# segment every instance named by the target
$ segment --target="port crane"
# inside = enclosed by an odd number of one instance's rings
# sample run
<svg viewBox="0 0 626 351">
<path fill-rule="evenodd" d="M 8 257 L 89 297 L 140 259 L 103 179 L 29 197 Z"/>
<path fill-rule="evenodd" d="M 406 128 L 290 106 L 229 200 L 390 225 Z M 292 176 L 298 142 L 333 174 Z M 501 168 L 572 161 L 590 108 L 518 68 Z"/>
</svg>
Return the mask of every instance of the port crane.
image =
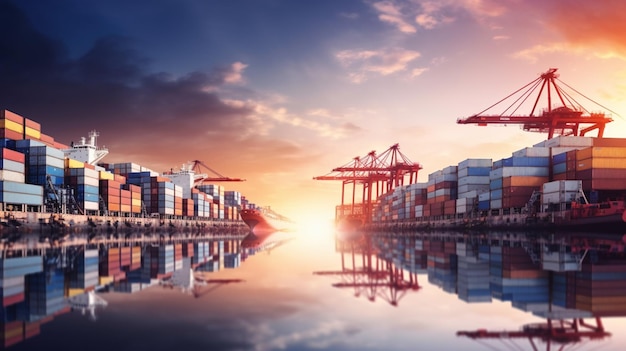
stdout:
<svg viewBox="0 0 626 351">
<path fill-rule="evenodd" d="M 606 124 L 614 120 L 601 112 L 592 113 L 586 110 L 574 97 L 574 93 L 609 111 L 607 108 L 592 100 L 558 79 L 557 68 L 551 68 L 537 78 L 481 112 L 466 118 L 457 119 L 457 124 L 475 124 L 482 127 L 491 124 L 507 125 L 514 124 L 520 125 L 524 131 L 548 133 L 548 140 L 557 135 L 565 135 L 583 136 L 588 132 L 597 130 L 597 137 L 602 138 Z M 522 106 L 533 101 L 531 97 L 536 91 L 537 95 L 533 102 L 531 112 L 527 115 L 515 114 Z M 486 112 L 498 106 L 502 106 L 510 100 L 514 101 L 500 113 L 487 115 Z M 539 101 L 545 95 L 548 106 L 539 115 L 535 115 Z M 553 108 L 553 99 L 561 106 Z M 562 86 L 566 87 L 570 90 L 565 90 Z M 563 86 L 557 84 L 558 80 Z"/>
<path fill-rule="evenodd" d="M 191 169 L 196 173 L 195 185 L 199 185 L 206 181 L 209 182 L 239 182 L 246 181 L 246 179 L 226 177 L 217 172 L 208 166 L 201 160 L 193 160 Z M 218 177 L 210 177 L 206 174 L 202 172 L 202 168 L 206 169 L 212 173 Z"/>
<path fill-rule="evenodd" d="M 358 217 L 362 222 L 367 222 L 371 219 L 372 207 L 378 197 L 384 193 L 388 192 L 396 187 L 417 182 L 418 172 L 423 167 L 419 164 L 413 162 L 400 151 L 399 144 L 395 144 L 378 156 L 374 150 L 362 157 L 355 157 L 345 165 L 335 168 L 328 174 L 312 178 L 316 180 L 335 180 L 342 181 L 342 187 L 341 204 L 337 218 L 339 220 L 346 217 Z M 362 192 L 360 202 L 362 207 L 357 206 L 357 185 L 362 187 Z M 346 187 L 352 187 L 350 202 L 346 205 Z"/>
</svg>

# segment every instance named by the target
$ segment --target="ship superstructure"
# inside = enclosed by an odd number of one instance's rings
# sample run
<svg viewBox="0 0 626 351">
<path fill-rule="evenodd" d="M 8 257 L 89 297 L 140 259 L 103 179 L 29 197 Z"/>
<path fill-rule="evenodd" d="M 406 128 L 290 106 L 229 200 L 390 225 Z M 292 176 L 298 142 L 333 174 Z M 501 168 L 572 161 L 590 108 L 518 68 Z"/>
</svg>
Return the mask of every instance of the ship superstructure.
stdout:
<svg viewBox="0 0 626 351">
<path fill-rule="evenodd" d="M 87 163 L 93 165 L 95 165 L 110 153 L 106 147 L 97 147 L 97 138 L 99 135 L 98 131 L 93 130 L 88 133 L 89 141 L 85 137 L 81 137 L 79 142 L 77 143 L 72 142 L 69 149 L 62 150 L 67 158 Z"/>
</svg>

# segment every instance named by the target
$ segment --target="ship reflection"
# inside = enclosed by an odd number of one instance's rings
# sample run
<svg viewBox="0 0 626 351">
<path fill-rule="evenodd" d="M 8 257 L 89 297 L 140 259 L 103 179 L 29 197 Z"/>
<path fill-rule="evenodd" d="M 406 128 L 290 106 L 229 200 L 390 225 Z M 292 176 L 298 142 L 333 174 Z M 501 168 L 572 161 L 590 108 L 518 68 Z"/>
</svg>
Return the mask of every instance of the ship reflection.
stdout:
<svg viewBox="0 0 626 351">
<path fill-rule="evenodd" d="M 246 282 L 241 279 L 214 279 L 211 274 L 220 270 L 237 268 L 250 257 L 261 252 L 273 249 L 287 242 L 285 238 L 270 236 L 252 238 L 239 235 L 226 235 L 207 238 L 180 235 L 172 237 L 136 235 L 101 238 L 94 242 L 89 233 L 73 236 L 72 240 L 58 241 L 52 246 L 48 240 L 40 241 L 35 238 L 23 237 L 0 250 L 0 296 L 2 300 L 0 326 L 0 349 L 9 348 L 41 333 L 41 326 L 53 322 L 58 316 L 75 311 L 85 315 L 89 319 L 96 321 L 96 309 L 107 306 L 106 292 L 135 293 L 151 287 L 175 289 L 198 298 L 227 285 Z"/>
<path fill-rule="evenodd" d="M 510 302 L 511 307 L 530 313 L 546 322 L 523 325 L 519 330 L 488 330 L 483 328 L 457 331 L 456 335 L 483 343 L 490 349 L 525 349 L 513 340 L 525 340 L 533 350 L 572 347 L 580 347 L 584 342 L 599 341 L 611 337 L 611 332 L 604 330 L 602 318 L 626 317 L 626 236 L 619 235 L 588 233 L 567 234 L 479 233 L 472 234 L 448 232 L 414 233 L 410 235 L 379 232 L 345 238 L 337 235 L 335 250 L 341 254 L 341 269 L 334 271 L 318 271 L 313 274 L 337 276 L 342 280 L 331 286 L 355 288 L 355 297 L 365 295 L 372 302 L 385 291 L 390 304 L 396 307 L 402 294 L 419 289 L 417 273 L 426 274 L 430 284 L 438 287 L 467 303 L 489 303 L 495 300 Z"/>
</svg>

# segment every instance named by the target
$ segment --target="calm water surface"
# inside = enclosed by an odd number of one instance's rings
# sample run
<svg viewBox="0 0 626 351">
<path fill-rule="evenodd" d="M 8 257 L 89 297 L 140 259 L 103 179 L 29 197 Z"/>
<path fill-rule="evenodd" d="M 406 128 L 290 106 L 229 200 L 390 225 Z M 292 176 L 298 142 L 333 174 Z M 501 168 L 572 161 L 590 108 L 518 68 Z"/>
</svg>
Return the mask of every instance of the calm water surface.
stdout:
<svg viewBox="0 0 626 351">
<path fill-rule="evenodd" d="M 332 233 L 323 232 L 312 234 L 277 234 L 273 240 L 295 238 L 270 249 L 256 251 L 242 248 L 239 242 L 226 244 L 224 257 L 215 257 L 211 272 L 197 270 L 195 274 L 207 282 L 192 293 L 177 286 L 169 287 L 157 283 L 134 284 L 136 292 L 119 292 L 130 283 L 118 282 L 97 294 L 108 302 L 108 306 L 95 308 L 95 319 L 87 312 L 63 310 L 39 321 L 39 332 L 5 348 L 11 350 L 303 350 L 532 350 L 564 349 L 587 350 L 623 350 L 626 343 L 625 269 L 620 271 L 619 265 L 626 265 L 623 254 L 605 254 L 606 246 L 584 257 L 589 267 L 610 266 L 609 275 L 540 272 L 541 262 L 528 267 L 531 250 L 523 249 L 527 258 L 521 258 L 520 249 L 506 249 L 502 247 L 520 246 L 518 237 L 500 235 L 458 243 L 460 237 L 453 233 L 439 233 L 436 238 L 415 237 L 409 239 L 377 237 L 369 241 L 337 242 Z M 589 310 L 602 310 L 606 301 L 617 307 L 595 315 L 616 315 L 600 318 L 606 332 L 610 333 L 594 340 L 584 337 L 575 343 L 561 343 L 503 333 L 497 338 L 472 338 L 456 334 L 460 331 L 488 330 L 518 332 L 524 325 L 547 322 L 550 298 L 552 317 L 593 316 Z M 582 282 L 601 279 L 614 281 L 609 289 L 585 288 Z M 14 319 L 14 308 L 4 307 L 5 321 Z M 604 296 L 609 300 L 592 300 L 590 296 Z M 588 323 L 596 324 L 595 318 L 585 318 Z M 29 287 L 24 292 L 28 300 Z"/>
</svg>

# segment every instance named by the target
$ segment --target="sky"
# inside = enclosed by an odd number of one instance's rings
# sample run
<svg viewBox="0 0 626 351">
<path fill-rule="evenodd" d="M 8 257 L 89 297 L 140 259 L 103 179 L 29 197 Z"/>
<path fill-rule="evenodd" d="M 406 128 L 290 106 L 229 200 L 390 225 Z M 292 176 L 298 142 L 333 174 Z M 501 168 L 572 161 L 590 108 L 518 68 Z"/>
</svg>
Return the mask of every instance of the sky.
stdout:
<svg viewBox="0 0 626 351">
<path fill-rule="evenodd" d="M 500 159 L 547 139 L 547 134 L 525 132 L 515 125 L 482 127 L 456 124 L 456 120 L 481 112 L 551 69 L 558 68 L 559 80 L 588 97 L 579 101 L 588 111 L 608 113 L 614 121 L 606 126 L 605 137 L 626 136 L 626 3 L 622 1 L 493 0 L 389 1 L 353 0 L 226 0 L 95 1 L 75 0 L 0 0 L 0 106 L 40 123 L 42 132 L 67 145 L 94 130 L 99 131 L 98 145 L 110 149 L 103 163 L 133 162 L 158 172 L 179 168 L 186 162 L 199 159 L 221 175 L 247 181 L 219 183 L 229 190 L 239 191 L 251 201 L 293 218 L 334 218 L 334 206 L 341 202 L 341 182 L 312 180 L 374 150 L 379 155 L 396 143 L 407 158 L 423 167 L 417 180 L 425 183 L 429 174 L 469 158 Z M 519 107 L 518 115 L 530 114 L 531 109 Z"/>
</svg>

